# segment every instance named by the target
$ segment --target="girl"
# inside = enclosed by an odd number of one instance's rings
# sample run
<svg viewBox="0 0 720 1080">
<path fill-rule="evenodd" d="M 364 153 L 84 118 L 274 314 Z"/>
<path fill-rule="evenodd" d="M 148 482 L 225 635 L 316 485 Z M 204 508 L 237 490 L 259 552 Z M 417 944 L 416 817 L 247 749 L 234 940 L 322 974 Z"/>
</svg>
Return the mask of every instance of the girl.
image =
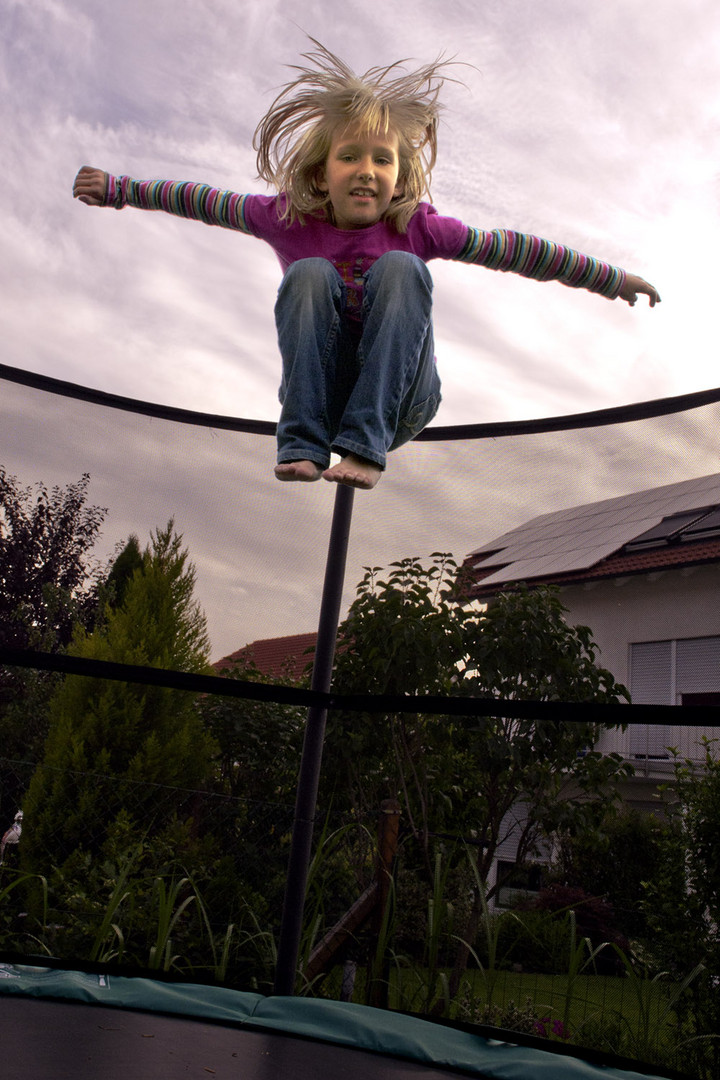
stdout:
<svg viewBox="0 0 720 1080">
<path fill-rule="evenodd" d="M 403 75 L 396 64 L 357 75 L 312 38 L 316 50 L 303 56 L 311 64 L 281 91 L 254 133 L 259 176 L 277 189 L 274 196 L 240 195 L 199 184 L 136 180 L 84 166 L 75 179 L 74 196 L 88 205 L 160 210 L 251 234 L 271 244 L 284 271 L 275 309 L 282 368 L 275 476 L 282 481 L 314 481 L 320 478 L 367 490 L 375 486 L 386 464 L 386 453 L 413 438 L 435 416 L 440 400 L 440 384 L 434 361 L 432 319 L 432 280 L 425 264 L 432 258 L 454 259 L 585 289 L 634 304 L 639 293 L 648 295 L 651 307 L 660 299 L 655 289 L 641 278 L 557 244 L 507 230 L 484 231 L 440 215 L 423 197 L 427 195 L 437 150 L 438 95 L 445 78 L 442 60 Z M 330 467 L 330 452 L 340 454 L 340 462 Z"/>
</svg>

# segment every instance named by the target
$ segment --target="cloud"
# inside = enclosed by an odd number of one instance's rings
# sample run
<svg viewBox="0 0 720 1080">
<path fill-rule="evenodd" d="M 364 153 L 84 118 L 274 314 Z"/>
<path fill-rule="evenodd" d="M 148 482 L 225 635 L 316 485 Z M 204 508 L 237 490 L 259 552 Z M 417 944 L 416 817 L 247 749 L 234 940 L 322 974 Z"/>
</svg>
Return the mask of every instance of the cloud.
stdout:
<svg viewBox="0 0 720 1080">
<path fill-rule="evenodd" d="M 714 382 L 714 241 L 719 225 L 717 175 L 718 104 L 713 94 L 720 21 L 714 0 L 661 0 L 651 8 L 618 0 L 590 6 L 583 0 L 460 0 L 444 7 L 408 0 L 361 12 L 314 0 L 298 12 L 280 0 L 236 4 L 228 0 L 137 0 L 108 6 L 91 0 L 11 1 L 3 10 L 0 112 L 6 162 L 0 218 L 5 257 L 1 267 L 3 362 L 118 393 L 205 411 L 276 419 L 279 363 L 271 310 L 280 272 L 273 253 L 253 239 L 160 215 L 88 209 L 69 197 L 73 176 L 83 162 L 131 175 L 203 180 L 238 190 L 259 190 L 251 139 L 255 125 L 313 33 L 360 70 L 405 56 L 426 60 L 443 51 L 473 65 L 457 69 L 463 85 L 448 83 L 433 197 L 441 211 L 481 227 L 512 227 L 543 234 L 637 271 L 657 283 L 664 301 L 655 311 L 456 264 L 434 264 L 437 358 L 444 383 L 442 425 L 561 414 L 702 389 Z M 316 617 L 334 489 L 327 485 L 278 485 L 272 479 L 272 439 L 240 442 L 225 433 L 185 432 L 176 446 L 156 423 L 82 419 L 59 399 L 36 400 L 3 384 L 0 460 L 25 481 L 70 482 L 89 467 L 95 501 L 108 504 L 107 549 L 132 530 L 143 536 L 175 514 L 196 562 L 216 651 L 228 651 L 254 637 L 310 629 Z M 420 444 L 397 452 L 376 492 L 356 496 L 347 597 L 365 565 L 446 547 L 459 557 L 534 513 L 716 469 L 704 413 L 578 442 L 577 437 L 522 446 L 510 462 L 499 444 Z"/>
<path fill-rule="evenodd" d="M 133 532 L 145 543 L 151 531 L 173 518 L 198 570 L 198 597 L 208 615 L 215 656 L 227 653 L 252 639 L 308 631 L 317 621 L 336 487 L 323 482 L 307 485 L 278 485 L 272 474 L 274 439 L 176 424 L 75 401 L 5 382 L 0 397 L 0 463 L 27 485 L 41 479 L 49 485 L 72 483 L 85 471 L 91 473 L 90 502 L 109 508 L 97 554 L 105 558 Z M 596 430 L 466 441 L 413 443 L 393 453 L 387 472 L 374 492 L 355 494 L 344 603 L 349 604 L 366 565 L 386 566 L 393 560 L 443 549 L 457 558 L 537 514 L 713 472 L 718 465 L 713 433 L 717 408 L 711 407 L 675 417 Z"/>
</svg>

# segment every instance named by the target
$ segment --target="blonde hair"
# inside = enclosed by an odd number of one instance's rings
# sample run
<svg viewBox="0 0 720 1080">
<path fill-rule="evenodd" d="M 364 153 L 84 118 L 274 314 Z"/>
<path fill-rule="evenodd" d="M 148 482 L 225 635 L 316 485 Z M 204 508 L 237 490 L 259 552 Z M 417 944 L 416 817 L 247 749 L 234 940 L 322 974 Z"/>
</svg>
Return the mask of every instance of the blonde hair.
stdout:
<svg viewBox="0 0 720 1080">
<path fill-rule="evenodd" d="M 440 110 L 439 93 L 448 76 L 440 72 L 451 62 L 440 58 L 411 72 L 400 74 L 404 61 L 372 68 L 360 77 L 316 40 L 310 38 L 316 49 L 303 55 L 314 67 L 292 66 L 300 74 L 283 88 L 257 126 L 252 142 L 257 154 L 258 176 L 286 195 L 284 218 L 302 221 L 304 215 L 322 212 L 333 218 L 329 194 L 318 186 L 319 173 L 327 161 L 333 135 L 338 130 L 357 125 L 362 133 L 396 133 L 399 141 L 399 192 L 384 215 L 402 233 L 424 195 L 430 196 L 430 181 L 437 154 L 437 129 Z"/>
</svg>

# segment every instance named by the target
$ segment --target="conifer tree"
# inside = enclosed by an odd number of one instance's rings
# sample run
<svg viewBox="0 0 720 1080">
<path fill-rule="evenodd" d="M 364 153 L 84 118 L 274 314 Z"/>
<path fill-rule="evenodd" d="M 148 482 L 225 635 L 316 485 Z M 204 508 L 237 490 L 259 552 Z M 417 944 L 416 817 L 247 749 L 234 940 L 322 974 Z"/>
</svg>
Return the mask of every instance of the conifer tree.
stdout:
<svg viewBox="0 0 720 1080">
<path fill-rule="evenodd" d="M 25 825 L 23 855 L 26 866 L 39 870 L 61 865 L 78 847 L 93 853 L 101 850 L 107 831 L 121 811 L 134 822 L 140 836 L 154 833 L 175 816 L 188 816 L 193 791 L 203 785 L 210 777 L 213 744 L 202 725 L 193 695 L 185 692 L 81 676 L 68 676 L 50 702 L 50 727 L 41 763 L 34 775 L 24 803 Z M 205 617 L 194 597 L 195 572 L 172 521 L 164 530 L 157 530 L 137 562 L 137 539 L 131 538 L 110 575 L 117 586 L 100 625 L 91 633 L 78 628 L 68 651 L 80 657 L 193 672 L 207 672 L 209 645 Z"/>
</svg>

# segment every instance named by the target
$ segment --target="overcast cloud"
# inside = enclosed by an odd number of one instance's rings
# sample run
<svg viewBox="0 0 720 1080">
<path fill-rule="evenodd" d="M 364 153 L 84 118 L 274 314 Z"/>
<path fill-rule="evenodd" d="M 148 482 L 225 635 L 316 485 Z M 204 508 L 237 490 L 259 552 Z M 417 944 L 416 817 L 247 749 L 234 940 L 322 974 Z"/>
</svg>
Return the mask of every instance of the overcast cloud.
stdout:
<svg viewBox="0 0 720 1080">
<path fill-rule="evenodd" d="M 603 0 L 462 0 L 343 6 L 324 0 L 298 6 L 279 0 L 132 0 L 106 5 L 93 0 L 5 0 L 0 16 L 3 197 L 0 201 L 3 362 L 120 394 L 205 411 L 276 420 L 279 362 L 271 314 L 280 271 L 271 250 L 250 238 L 161 215 L 88 209 L 70 198 L 73 176 L 82 163 L 136 176 L 200 180 L 241 191 L 259 191 L 250 142 L 254 126 L 313 34 L 358 70 L 404 57 L 429 60 L 442 51 L 474 66 L 457 69 L 464 85 L 448 84 L 433 198 L 440 211 L 483 227 L 513 227 L 560 240 L 641 274 L 658 287 L 664 301 L 654 310 L 459 265 L 435 263 L 437 355 L 445 386 L 439 424 L 506 420 L 578 412 L 716 386 L 715 282 L 717 277 L 720 12 L 714 0 Z M 131 530 L 142 536 L 174 515 L 192 550 L 216 656 L 257 637 L 312 629 L 334 492 L 329 485 L 279 485 L 272 479 L 273 443 L 196 430 L 170 438 L 161 425 L 105 414 L 1 384 L 0 461 L 27 482 L 69 483 L 89 469 L 92 500 L 110 508 L 103 541 L 108 551 Z M 363 564 L 444 548 L 459 557 L 535 513 L 717 470 L 713 415 L 702 415 L 567 443 L 549 442 L 524 453 L 525 467 L 508 476 L 495 444 L 417 445 L 395 454 L 377 492 L 358 494 L 348 578 L 350 593 Z"/>
</svg>

